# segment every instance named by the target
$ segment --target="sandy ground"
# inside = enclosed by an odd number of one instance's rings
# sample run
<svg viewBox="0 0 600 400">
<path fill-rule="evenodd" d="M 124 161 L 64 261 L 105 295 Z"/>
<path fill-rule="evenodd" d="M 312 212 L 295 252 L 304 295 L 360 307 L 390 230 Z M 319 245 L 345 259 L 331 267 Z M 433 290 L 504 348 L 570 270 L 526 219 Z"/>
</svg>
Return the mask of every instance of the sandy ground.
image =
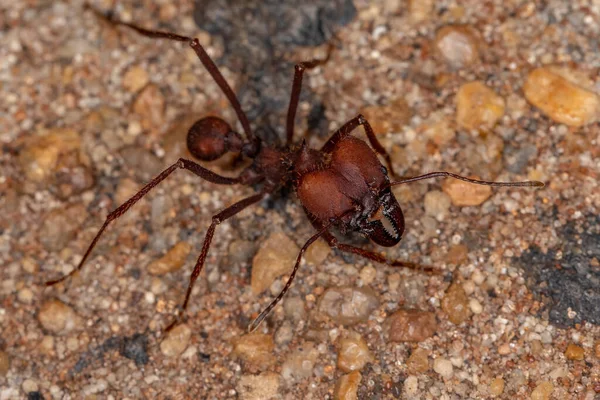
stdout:
<svg viewBox="0 0 600 400">
<path fill-rule="evenodd" d="M 274 311 L 253 341 L 244 336 L 246 326 L 284 285 L 285 275 L 264 283 L 267 290 L 258 295 L 250 289 L 254 255 L 268 240 L 275 240 L 273 254 L 301 245 L 313 232 L 294 193 L 272 197 L 219 226 L 203 272 L 194 289 L 185 327 L 166 339 L 164 329 L 184 295 L 188 277 L 213 213 L 254 192 L 252 188 L 208 184 L 185 172 L 176 172 L 109 229 L 81 273 L 63 284 L 48 288 L 43 283 L 73 270 L 107 214 L 178 157 L 185 156 L 185 133 L 195 119 L 213 112 L 235 124 L 235 115 L 192 51 L 184 45 L 148 40 L 100 21 L 79 2 L 0 1 L 0 139 L 2 143 L 0 193 L 0 399 L 274 398 L 289 399 L 485 399 L 591 399 L 600 398 L 600 245 L 599 132 L 597 120 L 600 7 L 598 0 L 556 1 L 391 1 L 356 2 L 356 18 L 336 31 L 339 41 L 329 63 L 309 73 L 310 94 L 298 113 L 304 122 L 318 100 L 326 112 L 314 127 L 301 121 L 297 132 L 311 131 L 309 142 L 316 147 L 339 125 L 362 111 L 369 117 L 401 176 L 443 169 L 487 179 L 545 181 L 544 189 L 495 189 L 481 193 L 440 181 L 417 183 L 394 190 L 406 215 L 407 231 L 400 245 L 385 251 L 391 257 L 434 266 L 447 274 L 440 276 L 396 269 L 327 250 L 322 242 L 302 267 L 285 304 Z M 199 29 L 192 18 L 193 6 L 190 1 L 121 1 L 116 12 L 118 17 L 200 38 L 212 56 L 220 60 L 227 48 L 222 39 Z M 559 105 L 547 110 L 525 97 L 524 83 L 536 67 L 559 64 L 578 89 L 556 92 L 561 83 L 533 82 L 531 91 L 546 99 L 558 95 L 566 109 L 592 104 L 590 114 L 577 123 L 564 122 Z M 370 302 L 369 314 L 351 322 L 331 315 L 322 301 L 329 288 L 354 288 L 341 294 L 342 305 Z M 418 342 L 395 341 L 389 327 L 396 311 L 411 309 L 434 317 L 412 323 L 423 333 Z M 470 81 L 480 81 L 502 99 L 499 106 L 470 98 L 462 120 L 457 109 L 457 91 Z M 338 364 L 344 339 L 359 334 L 371 354 L 367 363 L 350 360 L 358 374 Z M 287 64 L 323 55 L 326 46 L 299 46 L 280 56 Z M 151 275 L 148 266 L 176 246 L 180 254 L 165 261 L 171 272 Z M 460 37 L 450 38 L 449 54 L 439 50 L 439 28 L 453 25 Z M 229 64 L 221 71 L 234 88 L 243 86 L 247 75 Z M 224 174 L 232 174 L 230 160 L 209 166 Z M 460 205 L 464 194 L 481 200 L 480 205 Z M 106 11 L 112 2 L 97 0 L 93 4 Z M 469 130 L 472 115 L 485 122 Z M 365 291 L 367 300 L 351 297 Z M 356 237 L 354 243 L 372 246 Z"/>
</svg>

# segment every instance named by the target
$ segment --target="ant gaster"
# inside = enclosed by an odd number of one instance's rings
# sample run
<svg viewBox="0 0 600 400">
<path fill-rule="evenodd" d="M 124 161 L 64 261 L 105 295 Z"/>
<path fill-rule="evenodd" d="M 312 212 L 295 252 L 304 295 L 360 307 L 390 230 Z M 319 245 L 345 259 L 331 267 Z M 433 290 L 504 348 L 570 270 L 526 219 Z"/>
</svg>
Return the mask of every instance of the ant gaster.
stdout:
<svg viewBox="0 0 600 400">
<path fill-rule="evenodd" d="M 133 24 L 121 21 L 93 10 L 97 16 L 114 25 L 125 26 L 147 37 L 188 43 L 227 98 L 235 111 L 244 131 L 243 136 L 233 130 L 229 124 L 219 117 L 211 116 L 200 119 L 188 130 L 187 145 L 190 153 L 199 160 L 208 161 L 216 160 L 229 152 L 238 153 L 254 161 L 236 177 L 221 176 L 192 161 L 181 158 L 153 179 L 131 198 L 108 215 L 77 267 L 67 275 L 46 284 L 51 285 L 61 282 L 81 269 L 105 229 L 175 170 L 185 169 L 212 183 L 227 185 L 259 185 L 260 191 L 256 194 L 239 201 L 213 216 L 205 237 L 201 252 L 190 277 L 185 299 L 175 320 L 167 330 L 179 322 L 189 302 L 192 289 L 204 265 L 215 230 L 218 225 L 285 186 L 292 185 L 310 221 L 317 232 L 302 246 L 291 274 L 281 293 L 261 312 L 248 329 L 253 332 L 270 312 L 282 299 L 294 280 L 303 254 L 311 244 L 322 236 L 332 248 L 358 255 L 374 261 L 396 267 L 418 268 L 433 273 L 431 267 L 420 267 L 412 263 L 387 259 L 378 253 L 339 242 L 329 231 L 336 226 L 342 234 L 352 231 L 360 232 L 380 246 L 391 247 L 400 242 L 405 228 L 403 213 L 391 190 L 391 186 L 437 177 L 450 177 L 479 185 L 543 187 L 543 183 L 535 181 L 521 182 L 491 182 L 472 179 L 447 172 L 436 172 L 390 182 L 389 175 L 394 175 L 390 157 L 376 137 L 368 121 L 360 114 L 338 128 L 320 149 L 309 148 L 304 141 L 294 145 L 294 124 L 304 72 L 321 64 L 328 59 L 298 63 L 295 68 L 286 126 L 286 146 L 280 146 L 264 143 L 251 130 L 249 121 L 233 91 L 197 39 L 167 32 L 148 30 Z M 359 126 L 363 127 L 370 144 L 350 135 Z M 385 158 L 387 169 L 380 163 L 376 153 Z M 384 226 L 383 219 L 389 223 Z"/>
</svg>

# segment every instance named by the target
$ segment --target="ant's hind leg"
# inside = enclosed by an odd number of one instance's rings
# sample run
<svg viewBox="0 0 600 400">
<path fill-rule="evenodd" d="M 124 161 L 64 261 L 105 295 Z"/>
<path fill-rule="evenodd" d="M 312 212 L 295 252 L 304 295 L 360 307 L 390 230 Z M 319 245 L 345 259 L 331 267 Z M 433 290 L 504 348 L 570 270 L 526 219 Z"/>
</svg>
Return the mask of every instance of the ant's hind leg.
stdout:
<svg viewBox="0 0 600 400">
<path fill-rule="evenodd" d="M 320 151 L 327 153 L 332 152 L 338 142 L 342 139 L 348 136 L 360 125 L 364 126 L 365 132 L 370 143 L 374 150 L 385 159 L 388 169 L 392 177 L 397 176 L 393 168 L 390 155 L 388 153 L 378 140 L 370 124 L 362 114 L 360 114 L 353 118 L 340 127 L 328 140 L 322 147 Z"/>
<path fill-rule="evenodd" d="M 189 302 L 193 287 L 204 265 L 216 227 L 224 221 L 232 217 L 251 205 L 255 204 L 264 198 L 267 193 L 260 193 L 244 199 L 230 206 L 212 217 L 212 222 L 206 233 L 200 256 L 198 258 L 190 277 L 185 299 L 176 318 L 165 330 L 168 331 L 181 322 L 181 320 Z"/>
<path fill-rule="evenodd" d="M 192 172 L 207 181 L 218 184 L 224 184 L 229 185 L 239 183 L 240 179 L 221 176 L 209 170 L 204 168 L 192 161 L 184 159 L 180 159 L 153 179 L 128 200 L 108 215 L 104 223 L 92 241 L 78 266 L 68 274 L 58 279 L 46 282 L 46 286 L 51 286 L 63 281 L 82 269 L 85 262 L 97 243 L 103 233 L 110 223 L 117 219 L 126 212 L 152 189 L 169 176 L 174 171 L 181 168 L 186 169 Z"/>
</svg>

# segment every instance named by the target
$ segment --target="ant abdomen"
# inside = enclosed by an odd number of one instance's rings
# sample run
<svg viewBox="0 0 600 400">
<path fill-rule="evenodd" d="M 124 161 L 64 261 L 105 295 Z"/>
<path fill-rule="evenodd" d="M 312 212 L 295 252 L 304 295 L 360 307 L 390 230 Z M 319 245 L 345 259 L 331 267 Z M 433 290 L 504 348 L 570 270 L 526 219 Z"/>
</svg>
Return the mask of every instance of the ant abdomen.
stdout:
<svg viewBox="0 0 600 400">
<path fill-rule="evenodd" d="M 232 130 L 230 125 L 221 118 L 213 116 L 208 116 L 199 120 L 189 129 L 187 137 L 187 147 L 191 154 L 198 159 L 205 161 L 212 161 L 219 158 L 229 151 L 240 152 L 242 145 L 242 140 L 240 136 Z"/>
</svg>

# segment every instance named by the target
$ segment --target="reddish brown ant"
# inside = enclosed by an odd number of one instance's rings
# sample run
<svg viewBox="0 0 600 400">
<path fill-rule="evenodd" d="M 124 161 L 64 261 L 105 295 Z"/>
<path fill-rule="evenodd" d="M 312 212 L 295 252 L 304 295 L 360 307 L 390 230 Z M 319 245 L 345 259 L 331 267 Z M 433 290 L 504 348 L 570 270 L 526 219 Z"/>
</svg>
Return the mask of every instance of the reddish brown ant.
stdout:
<svg viewBox="0 0 600 400">
<path fill-rule="evenodd" d="M 494 182 L 471 179 L 447 172 L 435 172 L 391 182 L 388 173 L 394 174 L 389 155 L 377 139 L 368 121 L 360 114 L 339 128 L 320 149 L 309 148 L 303 140 L 300 144 L 293 144 L 295 118 L 304 72 L 321 64 L 327 60 L 315 60 L 296 64 L 286 124 L 287 142 L 283 147 L 263 143 L 252 131 L 249 121 L 231 88 L 197 39 L 167 32 L 148 30 L 92 10 L 100 17 L 112 24 L 127 27 L 146 37 L 184 42 L 188 43 L 227 98 L 235 111 L 244 131 L 244 136 L 234 131 L 230 125 L 221 118 L 212 116 L 200 119 L 189 129 L 186 145 L 192 155 L 203 161 L 216 160 L 228 152 L 238 153 L 254 161 L 236 177 L 221 176 L 192 161 L 181 158 L 153 179 L 131 198 L 108 215 L 77 267 L 67 275 L 59 279 L 47 282 L 47 286 L 57 284 L 81 270 L 88 257 L 109 224 L 121 216 L 152 189 L 177 169 L 185 169 L 212 183 L 227 185 L 261 185 L 259 193 L 239 201 L 213 216 L 204 240 L 201 252 L 190 277 L 186 295 L 177 318 L 167 329 L 171 328 L 179 321 L 189 302 L 193 286 L 203 267 L 216 228 L 219 224 L 285 186 L 292 184 L 311 223 L 317 231 L 302 247 L 290 276 L 282 291 L 259 315 L 249 327 L 249 331 L 255 330 L 268 314 L 281 300 L 290 287 L 298 270 L 302 256 L 309 246 L 322 236 L 331 247 L 395 267 L 418 268 L 433 273 L 433 268 L 388 259 L 377 253 L 346 244 L 339 243 L 329 230 L 335 226 L 344 234 L 353 230 L 361 233 L 380 246 L 390 247 L 399 243 L 405 228 L 402 210 L 391 190 L 391 186 L 437 177 L 450 177 L 479 185 L 543 187 L 544 183 L 535 181 L 519 182 Z M 359 126 L 363 126 L 370 144 L 350 135 Z M 376 153 L 384 157 L 388 170 L 381 164 Z M 383 217 L 389 222 L 390 231 L 382 223 Z"/>
</svg>

